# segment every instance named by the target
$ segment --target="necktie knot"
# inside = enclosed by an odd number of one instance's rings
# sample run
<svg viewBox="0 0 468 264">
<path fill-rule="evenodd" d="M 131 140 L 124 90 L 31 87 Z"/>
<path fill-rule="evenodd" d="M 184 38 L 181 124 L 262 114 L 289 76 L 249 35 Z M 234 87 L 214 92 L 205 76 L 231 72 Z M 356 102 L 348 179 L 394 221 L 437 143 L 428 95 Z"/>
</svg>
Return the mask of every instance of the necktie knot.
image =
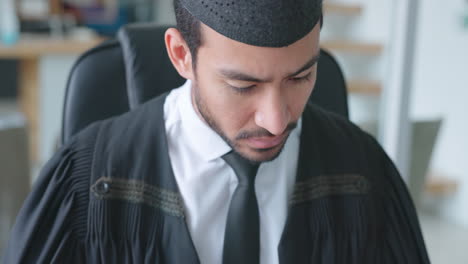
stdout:
<svg viewBox="0 0 468 264">
<path fill-rule="evenodd" d="M 234 151 L 231 151 L 222 157 L 231 167 L 234 171 L 238 178 L 240 184 L 253 184 L 260 164 L 256 164 L 244 158 Z"/>
</svg>

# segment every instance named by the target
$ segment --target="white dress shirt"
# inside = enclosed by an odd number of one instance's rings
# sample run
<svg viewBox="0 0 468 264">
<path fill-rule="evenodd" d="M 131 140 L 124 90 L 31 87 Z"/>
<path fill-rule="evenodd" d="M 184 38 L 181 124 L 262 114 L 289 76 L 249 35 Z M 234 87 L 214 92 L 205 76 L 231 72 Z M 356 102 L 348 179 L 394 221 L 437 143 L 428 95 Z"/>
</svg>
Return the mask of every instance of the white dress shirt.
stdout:
<svg viewBox="0 0 468 264">
<path fill-rule="evenodd" d="M 218 264 L 222 263 L 224 236 L 228 210 L 230 202 L 238 181 L 234 172 L 231 168 L 221 157 L 231 150 L 230 146 L 197 115 L 191 102 L 191 82 L 187 81 L 182 87 L 174 90 L 168 95 L 164 107 L 164 114 L 169 153 L 170 158 L 175 177 L 185 205 L 186 221 L 195 247 L 202 264 Z M 299 122 L 297 127 L 292 131 L 279 157 L 270 162 L 262 163 L 256 177 L 255 186 L 259 209 L 260 221 L 260 264 L 275 264 L 279 262 L 277 249 L 284 227 L 288 212 L 288 199 L 292 192 L 296 176 L 297 165 L 301 126 Z"/>
</svg>

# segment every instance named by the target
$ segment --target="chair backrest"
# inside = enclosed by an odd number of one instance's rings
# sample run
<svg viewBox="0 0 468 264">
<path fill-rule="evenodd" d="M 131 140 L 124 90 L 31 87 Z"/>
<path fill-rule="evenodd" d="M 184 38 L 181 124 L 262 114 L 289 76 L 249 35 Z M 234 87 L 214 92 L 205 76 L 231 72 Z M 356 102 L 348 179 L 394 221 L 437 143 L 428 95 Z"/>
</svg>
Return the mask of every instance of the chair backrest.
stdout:
<svg viewBox="0 0 468 264">
<path fill-rule="evenodd" d="M 164 40 L 164 34 L 169 26 L 158 26 L 151 24 L 134 24 L 123 27 L 120 31 L 117 39 L 108 41 L 87 52 L 80 57 L 72 69 L 67 83 L 62 128 L 62 142 L 64 143 L 77 132 L 93 122 L 121 114 L 130 110 L 156 96 L 182 85 L 185 80 L 176 72 L 167 55 Z M 327 52 L 321 49 L 321 56 L 318 69 L 316 86 L 310 99 L 311 103 L 318 105 L 327 110 L 348 117 L 347 91 L 344 78 L 341 70 L 335 59 Z"/>
</svg>

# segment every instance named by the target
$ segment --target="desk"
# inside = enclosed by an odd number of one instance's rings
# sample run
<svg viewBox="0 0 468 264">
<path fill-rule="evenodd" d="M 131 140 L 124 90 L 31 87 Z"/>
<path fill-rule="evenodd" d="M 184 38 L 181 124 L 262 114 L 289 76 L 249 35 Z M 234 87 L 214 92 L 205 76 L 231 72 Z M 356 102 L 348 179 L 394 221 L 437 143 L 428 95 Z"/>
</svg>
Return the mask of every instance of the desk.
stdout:
<svg viewBox="0 0 468 264">
<path fill-rule="evenodd" d="M 50 55 L 78 55 L 102 42 L 102 38 L 89 39 L 85 41 L 68 39 L 54 39 L 47 36 L 27 35 L 23 35 L 15 46 L 4 46 L 0 44 L 0 59 L 15 59 L 19 60 L 18 79 L 19 77 L 19 101 L 20 107 L 27 120 L 29 130 L 28 134 L 29 140 L 30 157 L 33 162 L 38 162 L 38 136 L 40 129 L 40 120 L 39 116 L 40 110 L 40 85 L 39 62 L 42 57 Z"/>
</svg>

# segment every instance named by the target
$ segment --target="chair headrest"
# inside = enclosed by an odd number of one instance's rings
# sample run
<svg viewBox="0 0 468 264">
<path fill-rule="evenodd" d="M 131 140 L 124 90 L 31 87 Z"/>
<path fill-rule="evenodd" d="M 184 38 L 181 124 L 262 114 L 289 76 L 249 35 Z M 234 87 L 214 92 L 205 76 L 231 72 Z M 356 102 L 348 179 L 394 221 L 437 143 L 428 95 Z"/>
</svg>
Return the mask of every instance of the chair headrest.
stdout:
<svg viewBox="0 0 468 264">
<path fill-rule="evenodd" d="M 129 98 L 129 104 L 131 109 L 136 107 L 146 101 L 183 84 L 184 80 L 176 71 L 168 57 L 166 50 L 164 38 L 165 31 L 171 26 L 160 26 L 148 23 L 143 24 L 133 24 L 123 27 L 118 33 L 117 37 L 121 45 L 124 57 L 127 87 L 127 91 Z"/>
</svg>

